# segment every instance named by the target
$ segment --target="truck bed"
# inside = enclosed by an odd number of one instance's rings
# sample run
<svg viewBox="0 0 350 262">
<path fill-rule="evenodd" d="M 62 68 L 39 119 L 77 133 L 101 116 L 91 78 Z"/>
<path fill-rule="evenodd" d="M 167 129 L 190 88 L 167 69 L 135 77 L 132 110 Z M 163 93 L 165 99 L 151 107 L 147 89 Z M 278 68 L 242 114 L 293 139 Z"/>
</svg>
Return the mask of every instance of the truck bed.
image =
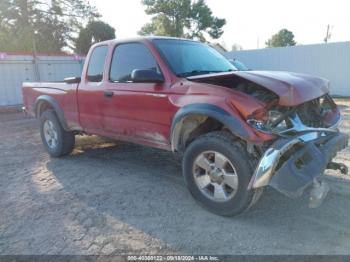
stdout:
<svg viewBox="0 0 350 262">
<path fill-rule="evenodd" d="M 57 101 L 59 108 L 61 108 L 63 112 L 62 112 L 67 124 L 67 127 L 72 130 L 80 129 L 78 113 L 78 109 L 76 91 L 77 93 L 78 84 L 68 84 L 64 82 L 24 82 L 22 90 L 23 96 L 23 101 L 27 112 L 32 115 L 36 116 L 39 110 L 46 106 L 45 104 L 38 107 L 38 103 L 40 103 L 40 98 L 44 96 L 49 96 Z"/>
</svg>

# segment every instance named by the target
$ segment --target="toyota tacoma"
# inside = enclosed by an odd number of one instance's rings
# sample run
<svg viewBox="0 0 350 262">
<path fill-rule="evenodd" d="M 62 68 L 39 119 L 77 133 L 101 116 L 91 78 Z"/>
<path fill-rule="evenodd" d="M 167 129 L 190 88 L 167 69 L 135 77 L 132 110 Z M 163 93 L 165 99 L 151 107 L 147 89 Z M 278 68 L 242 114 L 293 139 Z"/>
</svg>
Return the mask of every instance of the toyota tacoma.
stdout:
<svg viewBox="0 0 350 262">
<path fill-rule="evenodd" d="M 58 157 L 72 153 L 76 134 L 92 134 L 119 140 L 132 142 L 175 152 L 181 156 L 183 174 L 187 187 L 198 203 L 216 214 L 227 216 L 236 215 L 248 209 L 258 200 L 267 185 L 290 197 L 298 197 L 307 192 L 310 196 L 310 206 L 319 206 L 329 189 L 322 177 L 326 168 L 336 169 L 343 173 L 347 172 L 347 166 L 332 161 L 337 152 L 348 146 L 348 135 L 339 132 L 340 111 L 329 94 L 329 82 L 321 78 L 296 73 L 269 71 L 238 71 L 226 58 L 204 43 L 183 39 L 159 37 L 147 37 L 124 40 L 110 40 L 93 45 L 88 53 L 81 77 L 66 78 L 63 82 L 24 83 L 22 88 L 25 110 L 40 120 L 40 135 L 44 146 L 52 157 Z"/>
</svg>

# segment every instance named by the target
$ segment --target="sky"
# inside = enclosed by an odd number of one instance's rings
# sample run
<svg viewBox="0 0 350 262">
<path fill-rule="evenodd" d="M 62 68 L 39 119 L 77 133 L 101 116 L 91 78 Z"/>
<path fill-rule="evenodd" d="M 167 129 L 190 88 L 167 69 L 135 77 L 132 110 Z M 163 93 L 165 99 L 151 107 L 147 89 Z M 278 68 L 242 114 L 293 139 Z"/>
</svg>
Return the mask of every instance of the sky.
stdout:
<svg viewBox="0 0 350 262">
<path fill-rule="evenodd" d="M 310 44 L 323 43 L 323 39 L 325 38 L 328 24 L 330 25 L 331 35 L 329 42 L 350 41 L 350 0 L 344 0 L 242 0 L 206 0 L 206 2 L 212 10 L 214 15 L 220 18 L 225 18 L 227 22 L 224 28 L 224 33 L 221 38 L 213 41 L 223 44 L 230 50 L 233 44 L 239 44 L 245 49 L 253 49 L 265 47 L 265 43 L 270 37 L 281 29 L 286 28 L 294 33 L 297 44 Z M 122 38 L 133 37 L 137 35 L 137 31 L 146 23 L 150 21 L 150 16 L 146 15 L 141 0 L 90 0 L 90 3 L 96 7 L 102 15 L 102 20 L 108 23 L 116 29 L 116 38 Z"/>
</svg>

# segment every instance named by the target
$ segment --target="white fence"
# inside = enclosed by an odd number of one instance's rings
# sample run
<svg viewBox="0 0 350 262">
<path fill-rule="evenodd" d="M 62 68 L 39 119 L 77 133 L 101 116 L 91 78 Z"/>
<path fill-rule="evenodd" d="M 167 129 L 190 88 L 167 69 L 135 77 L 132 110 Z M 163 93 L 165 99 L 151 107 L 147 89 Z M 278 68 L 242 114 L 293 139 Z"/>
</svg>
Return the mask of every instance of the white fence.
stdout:
<svg viewBox="0 0 350 262">
<path fill-rule="evenodd" d="M 224 55 L 229 58 L 235 58 L 241 61 L 253 70 L 273 70 L 297 72 L 319 76 L 330 80 L 331 86 L 331 95 L 350 96 L 350 42 L 338 42 L 340 43 L 335 43 L 312 45 L 276 48 L 269 48 L 228 52 Z"/>
<path fill-rule="evenodd" d="M 83 65 L 83 58 L 76 56 L 42 56 L 40 55 L 35 57 L 31 55 L 11 55 L 4 53 L 0 53 L 0 106 L 18 105 L 23 103 L 21 91 L 22 82 L 29 81 L 63 81 L 64 78 L 70 76 L 80 76 Z"/>
<path fill-rule="evenodd" d="M 350 96 L 350 42 L 343 42 L 341 43 L 335 43 L 315 45 L 310 45 L 280 48 L 268 48 L 264 49 L 229 52 L 225 54 L 228 58 L 236 58 L 246 64 L 249 68 L 259 70 L 278 70 L 298 72 L 314 75 L 329 79 L 331 82 L 331 94 L 345 96 Z M 22 99 L 21 90 L 22 82 L 29 81 L 62 81 L 65 77 L 72 76 L 80 76 L 83 65 L 83 59 L 75 56 L 38 56 L 35 58 L 31 55 L 10 55 L 0 52 L 0 106 L 15 105 L 22 104 Z"/>
</svg>

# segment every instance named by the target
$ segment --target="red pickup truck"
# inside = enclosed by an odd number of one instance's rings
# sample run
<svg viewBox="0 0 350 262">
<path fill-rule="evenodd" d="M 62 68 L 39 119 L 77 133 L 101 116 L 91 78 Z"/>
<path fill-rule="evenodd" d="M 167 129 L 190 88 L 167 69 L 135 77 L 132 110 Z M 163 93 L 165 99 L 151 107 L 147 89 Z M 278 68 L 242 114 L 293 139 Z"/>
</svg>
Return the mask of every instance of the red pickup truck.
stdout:
<svg viewBox="0 0 350 262">
<path fill-rule="evenodd" d="M 326 168 L 339 169 L 342 173 L 347 173 L 347 166 L 332 162 L 332 158 L 348 144 L 348 136 L 339 132 L 337 126 L 340 120 L 340 112 L 329 94 L 329 84 L 327 80 L 297 73 L 261 71 L 239 71 L 225 58 L 212 48 L 203 43 L 184 39 L 157 37 L 149 37 L 124 40 L 113 40 L 96 44 L 90 49 L 81 77 L 66 78 L 63 83 L 23 83 L 23 97 L 26 110 L 40 120 L 40 132 L 43 143 L 50 156 L 57 157 L 69 154 L 74 149 L 75 135 L 85 133 L 146 145 L 175 152 L 182 156 L 183 172 L 186 184 L 196 200 L 211 211 L 221 215 L 236 215 L 248 209 L 258 200 L 264 187 L 269 185 L 288 196 L 297 197 L 303 194 L 306 189 L 310 189 L 310 205 L 315 206 L 320 204 L 328 189 L 321 176 Z"/>
</svg>

